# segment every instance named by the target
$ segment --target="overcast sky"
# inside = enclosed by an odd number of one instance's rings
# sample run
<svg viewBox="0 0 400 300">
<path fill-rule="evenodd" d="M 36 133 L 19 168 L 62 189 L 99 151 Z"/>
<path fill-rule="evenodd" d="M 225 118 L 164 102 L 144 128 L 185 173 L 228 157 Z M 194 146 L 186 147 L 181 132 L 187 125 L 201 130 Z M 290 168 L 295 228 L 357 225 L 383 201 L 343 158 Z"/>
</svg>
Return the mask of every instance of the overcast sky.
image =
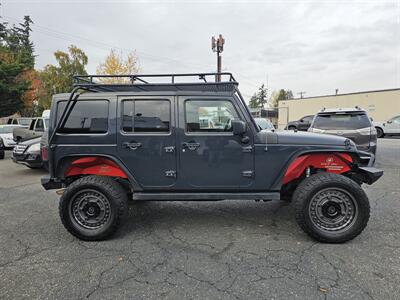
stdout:
<svg viewBox="0 0 400 300">
<path fill-rule="evenodd" d="M 57 50 L 66 50 L 69 44 L 73 44 L 84 50 L 89 57 L 88 72 L 95 73 L 96 67 L 113 48 L 124 53 L 135 50 L 139 58 L 142 73 L 201 72 L 216 71 L 216 58 L 210 47 L 210 36 L 222 33 L 226 40 L 223 56 L 223 70 L 233 72 L 240 83 L 240 88 L 246 97 L 250 97 L 261 83 L 268 84 L 270 91 L 281 88 L 293 90 L 295 97 L 299 91 L 305 91 L 307 96 L 331 94 L 338 88 L 340 93 L 400 87 L 400 1 L 194 1 L 128 1 L 96 0 L 76 1 L 2 0 L 1 15 L 4 20 L 14 23 L 22 20 L 24 15 L 30 15 L 34 22 L 32 34 L 37 58 L 36 67 L 40 69 L 47 64 L 55 62 L 52 53 Z"/>
</svg>

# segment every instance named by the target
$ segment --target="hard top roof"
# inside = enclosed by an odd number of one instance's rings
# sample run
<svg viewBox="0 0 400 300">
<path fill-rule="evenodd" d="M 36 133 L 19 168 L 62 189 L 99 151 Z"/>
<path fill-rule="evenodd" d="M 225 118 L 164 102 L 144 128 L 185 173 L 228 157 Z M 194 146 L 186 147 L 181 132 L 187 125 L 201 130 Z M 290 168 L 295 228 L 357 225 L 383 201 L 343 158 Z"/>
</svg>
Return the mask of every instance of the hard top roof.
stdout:
<svg viewBox="0 0 400 300">
<path fill-rule="evenodd" d="M 224 72 L 222 73 L 198 73 L 176 74 L 145 74 L 141 75 L 137 74 L 123 75 L 80 75 L 74 76 L 74 88 L 79 88 L 91 92 L 132 92 L 183 91 L 203 91 L 224 92 L 235 91 L 238 85 L 238 83 L 231 73 Z"/>
</svg>

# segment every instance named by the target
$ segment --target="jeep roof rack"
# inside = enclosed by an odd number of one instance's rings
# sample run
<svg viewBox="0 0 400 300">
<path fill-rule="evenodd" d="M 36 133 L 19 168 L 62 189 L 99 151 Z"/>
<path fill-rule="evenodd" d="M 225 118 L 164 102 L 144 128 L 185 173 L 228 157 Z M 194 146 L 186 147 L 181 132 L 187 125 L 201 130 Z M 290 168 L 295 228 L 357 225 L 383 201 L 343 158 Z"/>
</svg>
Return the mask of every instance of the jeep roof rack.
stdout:
<svg viewBox="0 0 400 300">
<path fill-rule="evenodd" d="M 73 86 L 76 88 L 81 88 L 91 92 L 126 92 L 133 91 L 137 92 L 144 91 L 186 91 L 190 90 L 201 91 L 230 91 L 235 90 L 238 83 L 231 73 L 225 72 L 220 73 L 197 73 L 175 74 L 141 74 L 119 75 L 79 75 L 73 76 L 74 82 Z"/>
</svg>

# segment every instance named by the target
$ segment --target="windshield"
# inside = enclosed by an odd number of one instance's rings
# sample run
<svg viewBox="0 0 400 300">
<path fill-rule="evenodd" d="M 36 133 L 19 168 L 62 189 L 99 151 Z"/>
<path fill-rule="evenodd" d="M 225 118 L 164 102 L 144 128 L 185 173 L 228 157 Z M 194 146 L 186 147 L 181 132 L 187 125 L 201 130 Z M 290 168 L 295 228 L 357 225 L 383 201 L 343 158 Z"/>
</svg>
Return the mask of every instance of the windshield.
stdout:
<svg viewBox="0 0 400 300">
<path fill-rule="evenodd" d="M 318 114 L 316 117 L 312 126 L 314 128 L 328 130 L 354 130 L 368 127 L 372 126 L 366 113 L 346 113 L 344 114 Z"/>
<path fill-rule="evenodd" d="M 274 128 L 271 122 L 263 118 L 254 118 L 254 119 L 256 123 L 262 130 L 266 129 L 270 130 L 274 129 Z"/>
<path fill-rule="evenodd" d="M 21 127 L 19 126 L 7 126 L 1 127 L 0 125 L 0 134 L 12 133 L 14 128 Z"/>
</svg>

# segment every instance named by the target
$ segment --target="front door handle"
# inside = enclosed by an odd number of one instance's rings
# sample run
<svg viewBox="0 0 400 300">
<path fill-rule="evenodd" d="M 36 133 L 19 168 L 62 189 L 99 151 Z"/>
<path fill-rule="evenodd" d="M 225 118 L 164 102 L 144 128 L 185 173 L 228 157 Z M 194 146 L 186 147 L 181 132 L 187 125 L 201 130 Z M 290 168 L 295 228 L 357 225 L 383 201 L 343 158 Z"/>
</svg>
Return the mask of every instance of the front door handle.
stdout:
<svg viewBox="0 0 400 300">
<path fill-rule="evenodd" d="M 200 147 L 200 144 L 196 142 L 192 141 L 188 142 L 186 142 L 182 143 L 182 148 L 185 149 L 189 149 L 189 150 L 193 151 Z"/>
<path fill-rule="evenodd" d="M 141 143 L 133 142 L 125 142 L 124 144 L 123 142 L 123 146 L 126 148 L 129 148 L 131 150 L 136 150 L 143 145 Z"/>
</svg>

